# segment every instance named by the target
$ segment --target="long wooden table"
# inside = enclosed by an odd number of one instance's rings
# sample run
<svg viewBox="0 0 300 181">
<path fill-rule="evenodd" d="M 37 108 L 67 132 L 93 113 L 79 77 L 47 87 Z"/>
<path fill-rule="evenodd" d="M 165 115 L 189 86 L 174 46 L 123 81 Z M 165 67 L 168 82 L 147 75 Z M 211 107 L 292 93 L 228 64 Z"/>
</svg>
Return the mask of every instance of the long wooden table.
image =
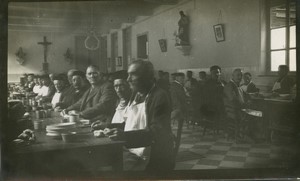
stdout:
<svg viewBox="0 0 300 181">
<path fill-rule="evenodd" d="M 54 138 L 46 135 L 45 129 L 40 131 L 34 131 L 37 139 L 35 143 L 28 145 L 15 147 L 14 152 L 14 163 L 16 163 L 14 169 L 15 172 L 23 174 L 54 175 L 80 175 L 84 174 L 93 175 L 98 175 L 99 168 L 103 166 L 111 166 L 114 171 L 123 171 L 123 148 L 124 142 L 120 141 L 113 141 L 106 137 L 104 138 L 95 138 L 89 127 L 83 127 L 76 130 L 77 133 L 76 140 L 71 142 L 64 142 L 63 140 Z M 62 119 L 58 117 L 52 118 L 45 118 L 41 119 L 47 124 L 51 124 Z"/>
<path fill-rule="evenodd" d="M 264 128 L 263 128 L 267 139 L 270 141 L 271 137 L 270 137 L 272 129 L 275 127 L 273 126 L 279 125 L 283 127 L 290 126 L 286 118 L 293 119 L 294 116 L 295 118 L 296 110 L 296 102 L 295 102 L 291 99 L 283 98 L 278 96 L 268 97 L 251 96 L 252 103 L 250 107 L 252 109 L 262 111 L 262 118 L 264 122 Z"/>
</svg>

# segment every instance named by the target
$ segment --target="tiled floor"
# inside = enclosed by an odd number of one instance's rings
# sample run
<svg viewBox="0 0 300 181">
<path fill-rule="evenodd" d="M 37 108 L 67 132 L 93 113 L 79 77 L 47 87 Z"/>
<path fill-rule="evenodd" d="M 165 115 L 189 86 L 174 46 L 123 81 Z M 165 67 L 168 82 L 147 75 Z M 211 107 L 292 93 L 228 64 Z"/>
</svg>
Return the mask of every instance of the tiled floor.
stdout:
<svg viewBox="0 0 300 181">
<path fill-rule="evenodd" d="M 213 134 L 212 131 L 207 132 L 205 136 L 202 135 L 203 129 L 198 126 L 193 127 L 184 125 L 179 152 L 177 157 L 176 170 L 197 169 L 236 168 L 260 168 L 283 167 L 292 166 L 295 164 L 295 158 L 299 152 L 295 145 L 291 145 L 284 143 L 266 143 L 266 142 L 257 144 L 245 141 L 240 143 L 236 143 L 225 138 L 225 134 L 221 132 L 218 134 Z M 176 124 L 172 130 L 176 133 Z"/>
</svg>

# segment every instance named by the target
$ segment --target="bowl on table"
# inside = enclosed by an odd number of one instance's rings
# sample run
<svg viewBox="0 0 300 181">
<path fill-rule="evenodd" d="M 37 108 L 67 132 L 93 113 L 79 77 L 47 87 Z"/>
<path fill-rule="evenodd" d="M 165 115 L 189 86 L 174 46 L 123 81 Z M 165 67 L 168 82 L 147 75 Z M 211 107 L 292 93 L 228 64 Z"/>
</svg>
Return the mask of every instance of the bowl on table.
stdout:
<svg viewBox="0 0 300 181">
<path fill-rule="evenodd" d="M 68 132 L 64 133 L 61 133 L 62 140 L 65 142 L 72 142 L 77 140 L 77 133 L 75 132 Z"/>
</svg>

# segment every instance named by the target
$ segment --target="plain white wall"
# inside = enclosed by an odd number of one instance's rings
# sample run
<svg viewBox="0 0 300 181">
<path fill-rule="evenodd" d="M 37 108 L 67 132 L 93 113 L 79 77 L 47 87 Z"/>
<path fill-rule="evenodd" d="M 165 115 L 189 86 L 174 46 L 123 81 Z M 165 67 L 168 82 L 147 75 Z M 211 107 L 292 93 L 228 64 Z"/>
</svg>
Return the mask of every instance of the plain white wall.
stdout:
<svg viewBox="0 0 300 181">
<path fill-rule="evenodd" d="M 74 58 L 74 48 L 75 44 L 74 40 L 74 35 L 69 33 L 39 32 L 15 31 L 9 31 L 8 34 L 8 81 L 18 81 L 20 76 L 25 73 L 34 73 L 36 74 L 41 73 L 42 67 L 42 62 L 44 62 L 44 50 L 43 46 L 37 44 L 37 42 L 42 42 L 45 35 L 48 41 L 53 43 L 48 47 L 47 60 L 49 64 L 49 72 L 58 73 L 66 72 L 68 69 L 74 68 L 75 64 L 73 63 L 71 64 L 65 60 L 64 55 L 69 47 Z M 26 54 L 25 58 L 26 62 L 21 66 L 16 60 L 16 56 L 15 54 L 21 46 Z"/>
</svg>

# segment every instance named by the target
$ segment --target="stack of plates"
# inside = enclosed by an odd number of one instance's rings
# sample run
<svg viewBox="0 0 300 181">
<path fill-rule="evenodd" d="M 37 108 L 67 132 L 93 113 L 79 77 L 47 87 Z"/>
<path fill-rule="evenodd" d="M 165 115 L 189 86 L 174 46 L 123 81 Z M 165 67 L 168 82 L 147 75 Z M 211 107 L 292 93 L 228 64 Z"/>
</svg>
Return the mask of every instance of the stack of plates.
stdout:
<svg viewBox="0 0 300 181">
<path fill-rule="evenodd" d="M 61 133 L 71 132 L 72 131 L 76 128 L 76 124 L 74 123 L 60 123 L 58 124 L 48 125 L 46 128 L 47 133 L 46 134 L 47 136 L 60 137 L 61 135 Z"/>
</svg>

